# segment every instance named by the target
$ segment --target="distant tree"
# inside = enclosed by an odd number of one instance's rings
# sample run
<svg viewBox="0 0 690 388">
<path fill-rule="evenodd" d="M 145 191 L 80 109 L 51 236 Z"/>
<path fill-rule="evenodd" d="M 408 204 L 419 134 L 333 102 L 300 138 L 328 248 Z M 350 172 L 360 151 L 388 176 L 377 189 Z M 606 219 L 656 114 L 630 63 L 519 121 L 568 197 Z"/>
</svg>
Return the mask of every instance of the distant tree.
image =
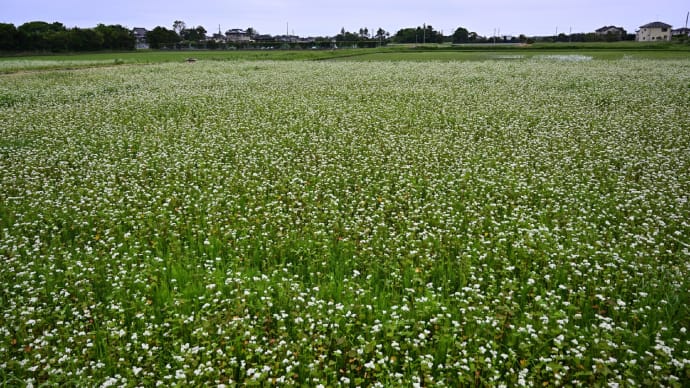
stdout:
<svg viewBox="0 0 690 388">
<path fill-rule="evenodd" d="M 469 32 L 466 28 L 462 27 L 458 27 L 455 31 L 452 36 L 452 42 L 455 43 L 465 43 L 469 42 Z"/>
<path fill-rule="evenodd" d="M 112 50 L 129 50 L 134 49 L 135 39 L 131 31 L 119 25 L 108 26 L 100 24 L 95 28 L 85 29 L 77 27 L 67 30 L 62 23 L 49 23 L 36 21 L 26 23 L 15 29 L 10 25 L 0 24 L 0 50 L 24 50 L 29 51 L 38 50 L 61 51 L 91 51 L 107 49 Z"/>
<path fill-rule="evenodd" d="M 443 43 L 444 38 L 442 33 L 439 31 L 434 30 L 432 26 L 430 25 L 426 25 L 425 41 L 428 43 Z"/>
<path fill-rule="evenodd" d="M 67 35 L 68 39 L 67 46 L 68 50 L 73 51 L 94 51 L 102 49 L 104 41 L 103 36 L 96 29 L 83 29 L 74 27 L 76 28 L 71 29 Z"/>
<path fill-rule="evenodd" d="M 14 24 L 0 23 L 0 51 L 6 51 L 17 50 L 19 45 L 18 38 L 19 38 L 17 29 Z"/>
<path fill-rule="evenodd" d="M 405 28 L 398 31 L 392 38 L 394 42 L 399 43 L 443 43 L 443 35 L 439 32 L 434 30 L 431 25 L 427 25 L 425 29 L 421 27 L 413 28 Z"/>
<path fill-rule="evenodd" d="M 360 41 L 361 41 L 361 37 L 359 34 L 346 31 L 343 27 L 340 34 L 336 35 L 335 40 L 339 42 L 347 42 L 355 44 Z"/>
<path fill-rule="evenodd" d="M 66 32 L 67 30 L 63 24 L 58 22 L 53 23 L 49 23 L 41 21 L 33 21 L 22 24 L 17 29 L 19 44 L 18 50 L 51 50 L 51 39 L 57 38 L 49 36 L 58 33 Z"/>
<path fill-rule="evenodd" d="M 181 38 L 186 41 L 197 42 L 205 40 L 207 31 L 203 26 L 198 26 L 191 29 L 186 29 L 182 31 Z"/>
<path fill-rule="evenodd" d="M 392 40 L 397 43 L 417 43 L 417 29 L 413 28 L 405 28 L 397 31 L 395 35 L 393 36 Z"/>
<path fill-rule="evenodd" d="M 186 29 L 186 25 L 185 22 L 179 20 L 175 20 L 173 24 L 173 30 L 178 36 L 182 37 L 182 32 Z"/>
<path fill-rule="evenodd" d="M 585 34 L 583 33 L 574 33 L 569 35 L 569 41 L 572 42 L 584 42 L 585 40 Z"/>
<path fill-rule="evenodd" d="M 605 41 L 610 42 L 618 41 L 622 40 L 622 38 L 628 34 L 625 30 L 622 30 L 622 33 L 617 33 L 609 32 L 603 37 Z"/>
<path fill-rule="evenodd" d="M 94 29 L 101 34 L 103 41 L 101 48 L 107 50 L 135 50 L 136 40 L 132 32 L 132 31 L 120 25 L 106 25 L 100 24 Z"/>
<path fill-rule="evenodd" d="M 146 33 L 146 39 L 152 49 L 158 49 L 172 46 L 180 41 L 180 36 L 174 31 L 166 29 L 165 27 L 158 26 Z"/>
<path fill-rule="evenodd" d="M 246 30 L 246 33 L 250 36 L 248 37 L 252 38 L 260 33 L 252 27 L 248 27 Z"/>
<path fill-rule="evenodd" d="M 70 50 L 77 51 L 71 47 L 72 45 L 71 43 L 73 39 L 71 30 L 66 30 L 62 31 L 50 31 L 45 34 L 43 38 L 46 45 L 44 49 L 57 52 Z"/>
</svg>

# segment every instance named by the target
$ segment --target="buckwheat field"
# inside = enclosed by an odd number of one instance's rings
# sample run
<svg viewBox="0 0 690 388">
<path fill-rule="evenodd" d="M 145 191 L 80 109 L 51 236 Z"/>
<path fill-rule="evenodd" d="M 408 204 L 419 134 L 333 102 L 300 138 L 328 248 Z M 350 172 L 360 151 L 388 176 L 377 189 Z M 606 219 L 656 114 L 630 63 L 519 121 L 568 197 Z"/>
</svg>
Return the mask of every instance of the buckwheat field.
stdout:
<svg viewBox="0 0 690 388">
<path fill-rule="evenodd" d="M 233 62 L 207 61 L 0 74 L 0 382 L 12 386 L 229 386 L 552 386 L 690 386 L 690 71 L 687 60 L 624 59 L 613 61 L 546 56 L 469 62 Z"/>
</svg>

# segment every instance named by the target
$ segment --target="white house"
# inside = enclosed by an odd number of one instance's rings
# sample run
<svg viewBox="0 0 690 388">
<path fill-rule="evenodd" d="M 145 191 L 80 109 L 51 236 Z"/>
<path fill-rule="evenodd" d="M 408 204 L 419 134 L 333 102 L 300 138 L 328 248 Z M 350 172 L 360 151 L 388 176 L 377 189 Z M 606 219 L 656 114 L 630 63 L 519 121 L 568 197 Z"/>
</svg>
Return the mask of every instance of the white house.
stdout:
<svg viewBox="0 0 690 388">
<path fill-rule="evenodd" d="M 232 42 L 249 42 L 251 41 L 251 37 L 249 33 L 248 34 L 245 30 L 239 29 L 233 29 L 226 31 L 226 33 L 225 33 L 227 41 Z"/>
<path fill-rule="evenodd" d="M 639 29 L 636 34 L 636 41 L 644 42 L 657 41 L 671 41 L 671 30 L 672 26 L 665 23 L 656 21 L 656 22 L 649 23 L 639 27 Z"/>
<path fill-rule="evenodd" d="M 146 35 L 148 31 L 144 28 L 134 27 L 136 28 L 133 28 L 132 32 L 135 38 L 135 47 L 138 49 L 147 49 L 150 47 L 149 46 L 146 39 Z"/>
</svg>

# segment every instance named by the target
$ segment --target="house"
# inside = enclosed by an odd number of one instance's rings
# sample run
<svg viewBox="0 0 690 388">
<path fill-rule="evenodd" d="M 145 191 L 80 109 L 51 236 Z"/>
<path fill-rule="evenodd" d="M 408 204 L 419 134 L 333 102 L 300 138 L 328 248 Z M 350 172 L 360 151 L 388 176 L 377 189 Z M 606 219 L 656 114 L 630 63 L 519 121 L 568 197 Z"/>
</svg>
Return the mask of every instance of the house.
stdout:
<svg viewBox="0 0 690 388">
<path fill-rule="evenodd" d="M 254 40 L 258 42 L 271 42 L 275 41 L 274 37 L 272 35 L 268 34 L 262 34 L 254 36 Z"/>
<path fill-rule="evenodd" d="M 252 40 L 250 34 L 245 31 L 246 30 L 238 29 L 231 29 L 225 32 L 225 34 L 228 42 L 249 42 Z"/>
<path fill-rule="evenodd" d="M 276 41 L 287 43 L 296 43 L 299 41 L 299 37 L 294 35 L 279 35 L 274 37 Z"/>
<path fill-rule="evenodd" d="M 683 28 L 675 29 L 674 28 L 671 32 L 672 36 L 690 36 L 690 28 L 684 27 Z"/>
<path fill-rule="evenodd" d="M 220 33 L 214 33 L 211 39 L 212 40 L 217 43 L 226 43 L 227 39 L 226 36 Z"/>
<path fill-rule="evenodd" d="M 672 26 L 662 22 L 657 21 L 655 22 L 649 23 L 639 27 L 640 28 L 636 33 L 636 41 L 644 42 L 655 41 L 671 41 L 671 28 Z"/>
<path fill-rule="evenodd" d="M 135 47 L 138 49 L 148 49 L 149 47 L 146 37 L 147 32 L 146 28 L 140 28 L 137 27 L 133 28 L 132 32 L 135 38 Z"/>
<path fill-rule="evenodd" d="M 596 30 L 595 31 L 595 35 L 599 37 L 614 36 L 623 37 L 626 33 L 625 29 L 621 27 L 611 26 L 605 26 Z"/>
</svg>

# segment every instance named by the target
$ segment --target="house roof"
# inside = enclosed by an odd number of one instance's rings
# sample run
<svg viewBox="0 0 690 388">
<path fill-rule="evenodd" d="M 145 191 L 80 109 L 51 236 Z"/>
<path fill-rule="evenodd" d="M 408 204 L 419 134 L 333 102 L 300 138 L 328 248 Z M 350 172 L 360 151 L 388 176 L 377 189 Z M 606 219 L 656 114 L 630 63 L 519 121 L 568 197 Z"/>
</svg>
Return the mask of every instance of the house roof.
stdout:
<svg viewBox="0 0 690 388">
<path fill-rule="evenodd" d="M 640 26 L 640 28 L 671 28 L 672 26 L 662 22 L 656 21 L 654 22 L 653 22 Z"/>
<path fill-rule="evenodd" d="M 623 30 L 623 28 L 622 27 L 612 26 L 605 26 L 600 28 L 594 31 L 597 32 L 604 32 L 612 29 Z"/>
</svg>

